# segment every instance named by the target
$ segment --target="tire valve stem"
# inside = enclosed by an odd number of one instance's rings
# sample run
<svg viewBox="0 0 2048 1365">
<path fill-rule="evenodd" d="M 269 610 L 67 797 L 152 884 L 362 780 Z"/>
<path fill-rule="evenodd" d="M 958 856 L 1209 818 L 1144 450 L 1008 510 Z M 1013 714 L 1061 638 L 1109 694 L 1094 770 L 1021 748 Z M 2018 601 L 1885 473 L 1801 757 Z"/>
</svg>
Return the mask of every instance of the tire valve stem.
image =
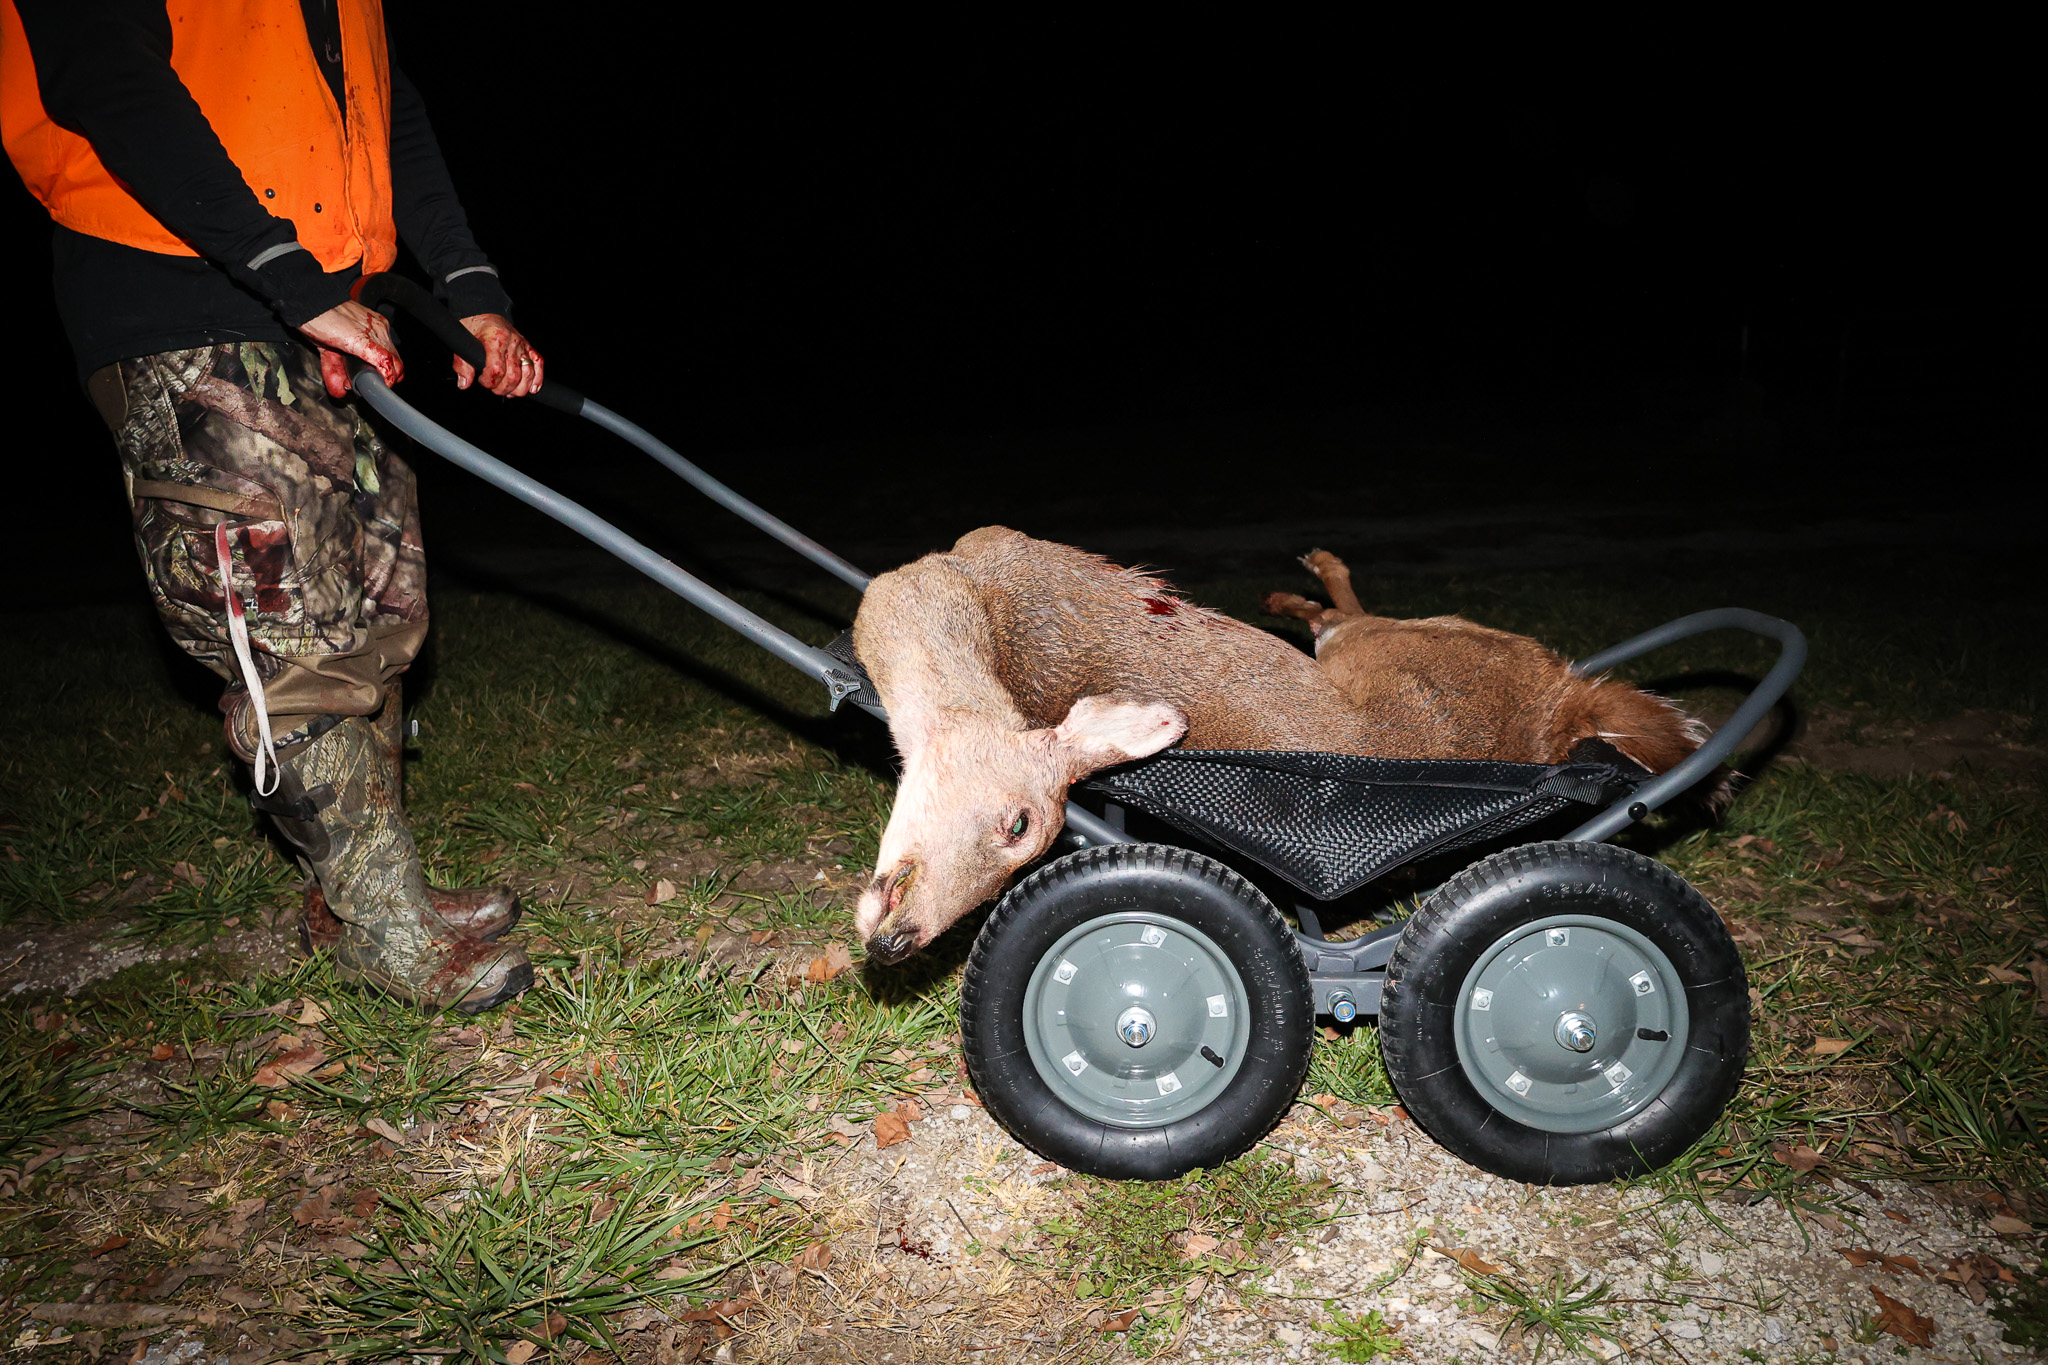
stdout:
<svg viewBox="0 0 2048 1365">
<path fill-rule="evenodd" d="M 1200 1050 L 1200 1055 L 1219 1069 L 1225 1067 L 1225 1059 L 1207 1045 L 1203 1045 Z"/>
</svg>

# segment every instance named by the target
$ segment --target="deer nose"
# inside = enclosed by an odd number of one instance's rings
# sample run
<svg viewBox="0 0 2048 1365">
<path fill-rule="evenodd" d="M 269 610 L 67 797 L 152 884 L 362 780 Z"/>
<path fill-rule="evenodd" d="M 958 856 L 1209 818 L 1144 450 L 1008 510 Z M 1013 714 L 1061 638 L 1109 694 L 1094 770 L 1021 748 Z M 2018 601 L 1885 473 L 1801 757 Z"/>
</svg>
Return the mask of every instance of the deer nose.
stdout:
<svg viewBox="0 0 2048 1365">
<path fill-rule="evenodd" d="M 900 961 L 909 956 L 917 946 L 915 936 L 897 929 L 877 933 L 867 941 L 865 947 L 868 958 L 882 965 L 889 965 Z"/>
</svg>

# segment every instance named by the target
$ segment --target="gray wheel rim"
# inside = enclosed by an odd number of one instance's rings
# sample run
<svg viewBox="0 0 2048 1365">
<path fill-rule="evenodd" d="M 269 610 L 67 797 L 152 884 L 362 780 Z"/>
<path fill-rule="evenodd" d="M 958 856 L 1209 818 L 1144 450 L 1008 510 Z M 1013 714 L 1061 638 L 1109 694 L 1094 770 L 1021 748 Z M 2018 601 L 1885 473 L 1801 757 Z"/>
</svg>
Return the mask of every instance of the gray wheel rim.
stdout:
<svg viewBox="0 0 2048 1365">
<path fill-rule="evenodd" d="M 1611 1127 L 1643 1109 L 1660 1094 L 1684 1058 L 1689 1020 L 1683 982 L 1665 953 L 1627 925 L 1596 916 L 1562 914 L 1520 925 L 1491 944 L 1466 975 L 1456 1001 L 1454 1036 L 1458 1058 L 1472 1084 L 1494 1109 L 1532 1128 L 1559 1134 L 1587 1133 Z"/>
<path fill-rule="evenodd" d="M 1039 1075 L 1064 1105 L 1096 1121 L 1124 1128 L 1158 1128 L 1198 1112 L 1219 1096 L 1238 1072 L 1249 1037 L 1248 1003 L 1241 976 L 1222 949 L 1203 932 L 1163 914 L 1130 910 L 1097 917 L 1067 933 L 1035 965 L 1024 997 L 1023 1020 L 1029 1056 Z M 1121 1019 L 1132 1035 L 1146 1038 L 1135 1047 L 1118 1032 Z"/>
</svg>

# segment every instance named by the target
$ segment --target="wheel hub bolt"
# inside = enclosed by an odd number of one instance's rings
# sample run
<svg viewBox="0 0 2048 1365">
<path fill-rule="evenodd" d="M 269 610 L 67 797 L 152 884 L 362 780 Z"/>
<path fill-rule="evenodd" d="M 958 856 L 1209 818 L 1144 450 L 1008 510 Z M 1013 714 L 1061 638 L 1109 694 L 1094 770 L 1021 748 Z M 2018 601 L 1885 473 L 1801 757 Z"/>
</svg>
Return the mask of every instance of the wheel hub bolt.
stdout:
<svg viewBox="0 0 2048 1365">
<path fill-rule="evenodd" d="M 1126 1009 L 1118 1018 L 1116 1026 L 1118 1035 L 1132 1048 L 1141 1047 L 1151 1040 L 1156 1031 L 1156 1021 L 1151 1012 L 1141 1006 L 1133 1006 Z"/>
<path fill-rule="evenodd" d="M 1588 1015 L 1574 1011 L 1562 1014 L 1556 1026 L 1555 1035 L 1560 1045 L 1575 1052 L 1588 1052 L 1594 1047 L 1597 1040 L 1597 1030 L 1594 1020 Z"/>
</svg>

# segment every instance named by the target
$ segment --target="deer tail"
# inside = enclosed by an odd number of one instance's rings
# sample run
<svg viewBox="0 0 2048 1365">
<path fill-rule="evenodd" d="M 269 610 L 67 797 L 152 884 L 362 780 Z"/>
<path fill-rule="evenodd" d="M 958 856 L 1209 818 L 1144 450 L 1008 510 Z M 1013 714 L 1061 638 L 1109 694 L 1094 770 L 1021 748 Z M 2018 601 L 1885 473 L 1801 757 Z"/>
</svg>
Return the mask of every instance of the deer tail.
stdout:
<svg viewBox="0 0 2048 1365">
<path fill-rule="evenodd" d="M 1711 732 L 1704 723 L 1685 714 L 1675 703 L 1614 679 L 1582 681 L 1570 691 L 1559 711 L 1553 732 L 1560 754 L 1586 738 L 1598 738 L 1653 774 L 1666 772 L 1697 750 Z M 1736 774 L 1724 764 L 1706 777 L 1688 794 L 1688 803 L 1698 803 L 1710 817 L 1718 818 L 1734 796 Z"/>
</svg>

